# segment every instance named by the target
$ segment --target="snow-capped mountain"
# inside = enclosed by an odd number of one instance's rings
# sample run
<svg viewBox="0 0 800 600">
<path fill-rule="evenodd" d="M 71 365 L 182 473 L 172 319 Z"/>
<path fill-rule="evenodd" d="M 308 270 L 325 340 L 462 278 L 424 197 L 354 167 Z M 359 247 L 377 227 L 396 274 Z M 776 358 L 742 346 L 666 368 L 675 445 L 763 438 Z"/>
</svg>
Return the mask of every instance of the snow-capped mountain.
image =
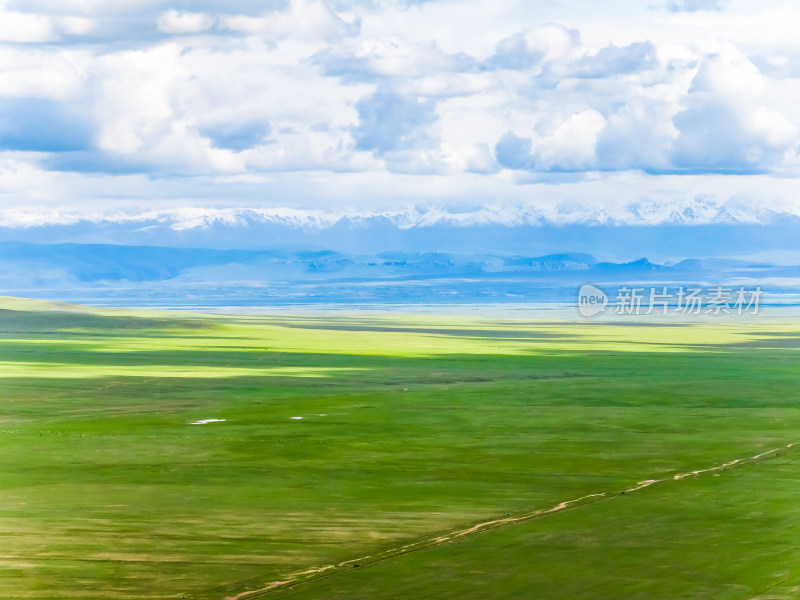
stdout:
<svg viewBox="0 0 800 600">
<path fill-rule="evenodd" d="M 373 256 L 392 251 L 407 253 L 458 253 L 531 256 L 553 255 L 566 252 L 591 254 L 601 261 L 628 262 L 646 256 L 655 262 L 678 261 L 688 258 L 709 258 L 753 255 L 779 251 L 800 252 L 800 203 L 751 203 L 735 198 L 724 201 L 703 197 L 681 202 L 666 202 L 649 199 L 618 207 L 589 207 L 574 200 L 549 207 L 532 205 L 465 207 L 412 206 L 403 209 L 367 212 L 277 208 L 184 208 L 154 211 L 122 211 L 82 214 L 55 211 L 41 212 L 22 209 L 0 211 L 0 241 L 57 244 L 65 243 L 261 251 L 330 251 L 353 255 Z"/>
<path fill-rule="evenodd" d="M 368 226 L 377 223 L 390 225 L 401 230 L 438 226 L 466 227 L 485 226 L 567 226 L 571 225 L 620 226 L 708 225 L 715 224 L 772 224 L 782 218 L 800 219 L 800 202 L 750 201 L 735 197 L 724 200 L 703 196 L 679 201 L 646 199 L 614 207 L 596 207 L 576 201 L 566 201 L 554 206 L 488 204 L 461 208 L 434 206 L 413 206 L 392 210 L 374 211 L 274 208 L 181 208 L 153 211 L 139 210 L 87 213 L 52 211 L 35 211 L 22 209 L 0 210 L 0 229 L 31 229 L 45 227 L 92 225 L 101 227 L 124 226 L 132 231 L 144 231 L 153 227 L 166 228 L 176 232 L 214 228 L 232 228 L 271 225 L 307 231 L 317 231 L 343 225 L 355 228 Z"/>
</svg>

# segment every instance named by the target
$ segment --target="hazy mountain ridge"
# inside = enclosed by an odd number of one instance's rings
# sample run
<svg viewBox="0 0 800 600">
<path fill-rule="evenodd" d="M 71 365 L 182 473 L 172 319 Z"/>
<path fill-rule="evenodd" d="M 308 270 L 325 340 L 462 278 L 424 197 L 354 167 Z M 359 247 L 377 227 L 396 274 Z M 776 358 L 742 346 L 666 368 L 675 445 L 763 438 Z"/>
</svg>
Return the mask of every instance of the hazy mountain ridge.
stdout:
<svg viewBox="0 0 800 600">
<path fill-rule="evenodd" d="M 230 280 L 234 274 L 247 281 L 292 280 L 312 280 L 336 277 L 361 277 L 378 279 L 420 276 L 462 276 L 475 274 L 576 271 L 588 270 L 597 261 L 587 254 L 561 254 L 533 257 L 435 252 L 408 253 L 402 252 L 385 252 L 372 256 L 353 256 L 334 251 L 242 250 L 226 250 L 95 244 L 58 244 L 48 245 L 19 242 L 0 242 L 0 282 L 28 278 L 42 280 L 59 272 L 64 281 L 95 283 L 165 281 L 183 277 L 204 280 Z"/>
<path fill-rule="evenodd" d="M 757 260 L 691 259 L 672 263 L 654 262 L 644 258 L 622 262 L 598 261 L 590 254 L 577 252 L 529 256 L 521 254 L 387 251 L 374 254 L 352 254 L 330 250 L 230 250 L 90 244 L 33 244 L 21 242 L 0 242 L 0 295 L 51 298 L 112 305 L 204 306 L 395 303 L 569 302 L 580 285 L 590 282 L 610 288 L 631 284 L 648 287 L 659 285 L 760 285 L 784 294 L 800 290 L 800 268 L 796 264 L 780 265 Z"/>
<path fill-rule="evenodd" d="M 690 259 L 675 263 L 656 264 L 645 258 L 623 262 L 598 261 L 587 253 L 564 253 L 534 256 L 476 253 L 388 251 L 372 255 L 353 255 L 331 250 L 227 250 L 95 244 L 34 244 L 22 242 L 0 242 L 0 282 L 44 280 L 57 274 L 65 281 L 112 285 L 116 282 L 154 282 L 176 280 L 209 281 L 310 281 L 340 279 L 386 280 L 417 277 L 526 276 L 537 278 L 566 275 L 580 277 L 619 273 L 642 275 L 654 273 L 721 273 L 730 271 L 791 270 L 799 267 L 772 265 L 764 262 L 729 259 Z"/>
</svg>

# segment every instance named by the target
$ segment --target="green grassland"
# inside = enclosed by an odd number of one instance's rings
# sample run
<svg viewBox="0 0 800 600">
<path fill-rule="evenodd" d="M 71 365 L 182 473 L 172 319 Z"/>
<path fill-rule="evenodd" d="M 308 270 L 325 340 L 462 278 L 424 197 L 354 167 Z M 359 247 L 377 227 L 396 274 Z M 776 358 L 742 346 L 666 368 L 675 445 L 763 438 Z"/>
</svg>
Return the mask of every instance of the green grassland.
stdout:
<svg viewBox="0 0 800 600">
<path fill-rule="evenodd" d="M 800 324 L 761 319 L 697 322 L 606 323 L 434 316 L 353 315 L 333 316 L 217 316 L 84 308 L 3 298 L 0 302 L 0 597 L 5 600 L 293 598 L 297 599 L 484 598 L 800 598 L 800 447 L 788 446 L 800 441 Z"/>
</svg>

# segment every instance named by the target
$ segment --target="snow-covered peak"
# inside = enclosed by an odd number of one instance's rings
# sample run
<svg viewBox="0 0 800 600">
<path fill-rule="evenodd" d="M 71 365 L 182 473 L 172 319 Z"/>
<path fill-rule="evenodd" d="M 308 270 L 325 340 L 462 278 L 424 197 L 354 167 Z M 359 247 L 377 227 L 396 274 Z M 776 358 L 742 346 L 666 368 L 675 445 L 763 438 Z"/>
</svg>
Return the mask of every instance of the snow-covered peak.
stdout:
<svg viewBox="0 0 800 600">
<path fill-rule="evenodd" d="M 455 227 L 494 226 L 582 225 L 631 226 L 732 224 L 769 224 L 785 217 L 800 218 L 800 200 L 790 202 L 754 201 L 735 197 L 725 200 L 704 196 L 689 199 L 665 201 L 645 198 L 632 203 L 615 206 L 595 206 L 575 199 L 548 206 L 540 206 L 535 203 L 457 207 L 449 206 L 413 206 L 390 210 L 300 209 L 283 207 L 269 208 L 222 208 L 188 207 L 160 210 L 119 210 L 112 212 L 81 213 L 52 210 L 42 211 L 20 209 L 0 210 L 0 228 L 16 229 L 83 224 L 128 226 L 132 229 L 157 226 L 179 232 L 220 228 L 231 229 L 261 225 L 271 225 L 307 231 L 318 231 L 336 226 L 363 227 L 378 223 L 388 224 L 402 230 L 439 226 Z"/>
</svg>

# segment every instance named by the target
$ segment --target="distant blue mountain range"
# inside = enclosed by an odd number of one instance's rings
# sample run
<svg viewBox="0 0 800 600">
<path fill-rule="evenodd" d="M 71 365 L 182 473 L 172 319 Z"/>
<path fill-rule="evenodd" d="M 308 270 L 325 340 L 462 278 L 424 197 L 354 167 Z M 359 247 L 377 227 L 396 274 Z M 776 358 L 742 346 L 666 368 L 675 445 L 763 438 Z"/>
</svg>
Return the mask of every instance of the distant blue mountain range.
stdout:
<svg viewBox="0 0 800 600">
<path fill-rule="evenodd" d="M 241 250 L 97 244 L 39 244 L 24 242 L 0 242 L 0 294 L 65 299 L 97 300 L 111 304 L 166 304 L 227 305 L 263 303 L 278 304 L 331 302 L 357 303 L 566 301 L 574 296 L 576 286 L 589 282 L 601 285 L 758 285 L 783 295 L 800 288 L 800 266 L 755 259 L 708 258 L 656 263 L 644 258 L 625 261 L 598 261 L 589 253 L 580 252 L 534 255 L 445 251 L 431 252 L 385 251 L 372 254 L 358 254 L 332 250 Z"/>
</svg>

